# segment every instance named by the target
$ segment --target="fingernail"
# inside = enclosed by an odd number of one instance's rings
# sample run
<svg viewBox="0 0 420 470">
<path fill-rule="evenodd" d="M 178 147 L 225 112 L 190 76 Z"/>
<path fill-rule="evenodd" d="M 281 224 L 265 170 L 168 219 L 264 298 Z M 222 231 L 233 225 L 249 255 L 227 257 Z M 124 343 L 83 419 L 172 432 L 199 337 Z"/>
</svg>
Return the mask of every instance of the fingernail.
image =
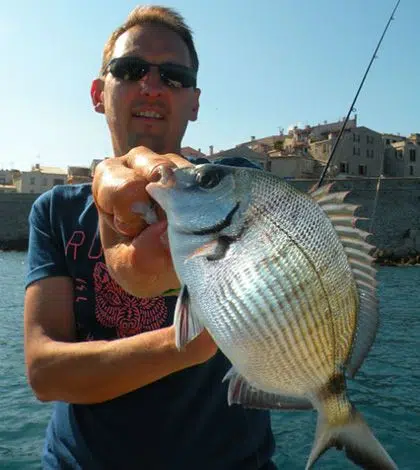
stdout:
<svg viewBox="0 0 420 470">
<path fill-rule="evenodd" d="M 150 177 L 150 181 L 153 182 L 158 182 L 162 184 L 162 185 L 166 185 L 173 175 L 173 170 L 171 167 L 162 164 L 155 168 L 152 173 Z"/>
</svg>

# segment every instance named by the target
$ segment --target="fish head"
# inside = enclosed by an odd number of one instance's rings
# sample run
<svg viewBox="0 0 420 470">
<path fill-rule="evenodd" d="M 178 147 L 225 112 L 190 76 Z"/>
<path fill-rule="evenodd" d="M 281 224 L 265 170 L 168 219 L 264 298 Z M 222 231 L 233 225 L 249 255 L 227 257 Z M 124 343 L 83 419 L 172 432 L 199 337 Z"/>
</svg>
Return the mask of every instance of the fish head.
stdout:
<svg viewBox="0 0 420 470">
<path fill-rule="evenodd" d="M 178 168 L 174 170 L 170 169 L 160 181 L 148 184 L 146 189 L 152 198 L 157 201 L 167 214 L 168 224 L 174 230 L 191 235 L 202 235 L 219 232 L 228 226 L 240 222 L 238 217 L 244 210 L 249 203 L 250 193 L 250 179 L 247 173 L 246 169 L 212 164 L 203 164 L 193 167 Z"/>
<path fill-rule="evenodd" d="M 252 177 L 250 171 L 258 171 L 253 169 L 212 164 L 203 164 L 192 167 L 169 169 L 158 182 L 149 183 L 146 188 L 147 192 L 166 212 L 168 223 L 168 232 L 171 252 L 174 259 L 178 256 L 187 257 L 195 250 L 206 243 L 216 240 L 222 235 L 229 236 L 239 233 L 244 224 L 244 215 L 249 205 L 251 197 L 251 183 Z"/>
</svg>

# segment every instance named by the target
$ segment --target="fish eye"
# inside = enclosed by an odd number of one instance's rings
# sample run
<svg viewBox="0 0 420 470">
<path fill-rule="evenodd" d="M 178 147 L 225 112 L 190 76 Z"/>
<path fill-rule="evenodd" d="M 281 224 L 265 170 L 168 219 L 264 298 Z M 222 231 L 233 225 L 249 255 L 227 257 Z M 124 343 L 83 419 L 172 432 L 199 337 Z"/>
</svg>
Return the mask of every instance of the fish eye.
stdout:
<svg viewBox="0 0 420 470">
<path fill-rule="evenodd" d="M 210 189 L 216 187 L 223 178 L 222 172 L 218 169 L 206 169 L 208 170 L 197 173 L 196 179 L 198 186 L 204 189 Z"/>
</svg>

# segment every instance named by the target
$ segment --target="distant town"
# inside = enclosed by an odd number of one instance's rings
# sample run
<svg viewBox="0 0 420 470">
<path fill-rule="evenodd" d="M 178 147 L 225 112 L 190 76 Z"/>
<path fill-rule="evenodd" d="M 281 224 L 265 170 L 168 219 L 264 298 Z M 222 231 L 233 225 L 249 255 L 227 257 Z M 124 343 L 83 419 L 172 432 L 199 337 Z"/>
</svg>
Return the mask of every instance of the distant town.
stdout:
<svg viewBox="0 0 420 470">
<path fill-rule="evenodd" d="M 321 174 L 344 124 L 344 120 L 336 122 L 319 124 L 302 128 L 295 126 L 287 132 L 260 138 L 252 136 L 249 141 L 240 143 L 230 149 L 217 152 L 210 145 L 208 153 L 186 146 L 181 149 L 181 154 L 185 157 L 201 158 L 213 161 L 222 158 L 231 158 L 244 157 L 264 169 L 284 178 L 293 179 L 317 179 Z M 407 178 L 420 177 L 420 133 L 413 133 L 407 136 L 381 133 L 367 127 L 357 125 L 357 115 L 347 122 L 339 143 L 335 151 L 334 159 L 328 170 L 328 176 L 335 178 L 348 178 L 385 177 Z M 93 160 L 88 167 L 70 166 L 66 168 L 48 167 L 36 163 L 29 172 L 16 169 L 0 169 L 0 192 L 29 193 L 40 194 L 59 184 L 74 184 L 90 182 L 96 166 L 101 160 Z"/>
</svg>

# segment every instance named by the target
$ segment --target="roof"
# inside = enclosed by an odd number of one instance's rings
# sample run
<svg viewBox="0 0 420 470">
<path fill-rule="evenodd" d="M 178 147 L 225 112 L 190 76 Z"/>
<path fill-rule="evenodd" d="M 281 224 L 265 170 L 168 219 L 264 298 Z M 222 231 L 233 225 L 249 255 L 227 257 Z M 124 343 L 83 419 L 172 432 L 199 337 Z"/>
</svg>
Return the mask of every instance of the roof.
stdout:
<svg viewBox="0 0 420 470">
<path fill-rule="evenodd" d="M 245 145 L 240 145 L 242 146 L 235 147 L 227 150 L 221 151 L 212 155 L 206 158 L 211 159 L 211 160 L 221 158 L 241 158 L 261 160 L 265 160 L 265 155 L 254 151 Z"/>
<path fill-rule="evenodd" d="M 277 141 L 281 141 L 284 140 L 285 136 L 284 134 L 277 134 L 279 135 L 274 135 L 263 137 L 264 138 L 252 139 L 250 140 L 237 145 L 239 147 L 243 145 L 248 145 L 261 143 L 259 144 L 273 144 Z"/>
<path fill-rule="evenodd" d="M 40 166 L 39 169 L 35 168 L 31 171 L 33 172 L 38 171 L 43 174 L 50 174 L 63 175 L 67 175 L 67 170 L 58 167 L 54 167 Z"/>
<path fill-rule="evenodd" d="M 68 169 L 68 174 L 71 176 L 91 176 L 91 168 L 87 167 L 73 166 L 69 166 Z"/>
<path fill-rule="evenodd" d="M 191 156 L 191 155 L 204 157 L 206 156 L 204 153 L 189 146 L 184 146 L 186 147 L 182 147 L 180 151 L 181 155 L 186 156 Z"/>
</svg>

